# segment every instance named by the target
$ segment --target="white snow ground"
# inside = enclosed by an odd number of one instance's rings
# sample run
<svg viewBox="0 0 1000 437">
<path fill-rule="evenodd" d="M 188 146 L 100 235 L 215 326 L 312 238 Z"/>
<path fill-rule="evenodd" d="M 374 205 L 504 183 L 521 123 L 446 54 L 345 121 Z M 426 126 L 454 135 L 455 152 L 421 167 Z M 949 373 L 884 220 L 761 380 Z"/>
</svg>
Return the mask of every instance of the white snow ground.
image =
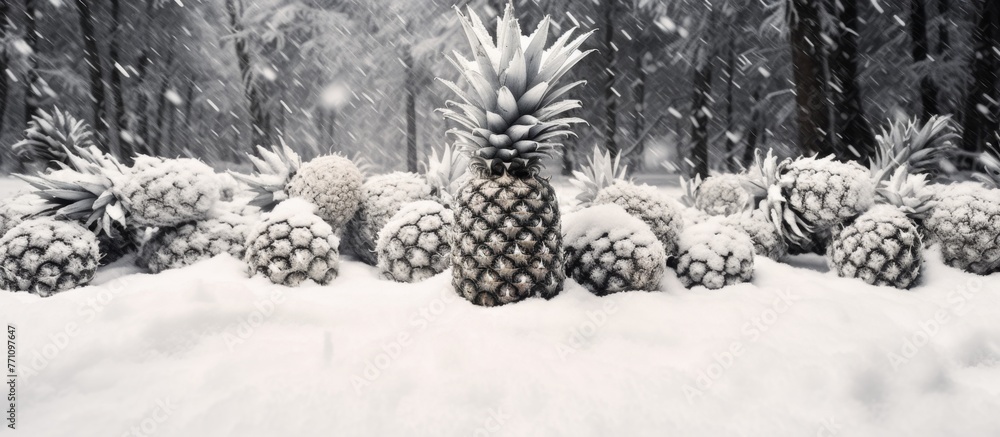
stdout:
<svg viewBox="0 0 1000 437">
<path fill-rule="evenodd" d="M 658 292 L 630 292 L 597 298 L 569 280 L 565 291 L 551 301 L 537 300 L 491 309 L 475 307 L 457 297 L 448 287 L 448 272 L 413 286 L 378 280 L 374 268 L 352 261 L 343 262 L 340 277 L 327 287 L 281 288 L 261 278 L 246 279 L 242 262 L 226 256 L 157 275 L 142 274 L 125 263 L 101 273 L 93 285 L 44 299 L 25 293 L 0 293 L 0 320 L 17 326 L 19 436 L 386 435 L 469 436 L 741 435 L 756 436 L 986 436 L 1000 433 L 1000 275 L 979 277 L 944 266 L 938 256 L 930 254 L 921 285 L 909 291 L 873 287 L 828 273 L 820 256 L 803 256 L 785 265 L 758 257 L 754 283 L 712 291 L 684 288 L 669 270 Z M 16 187 L 6 180 L 0 184 L 0 198 Z"/>
</svg>

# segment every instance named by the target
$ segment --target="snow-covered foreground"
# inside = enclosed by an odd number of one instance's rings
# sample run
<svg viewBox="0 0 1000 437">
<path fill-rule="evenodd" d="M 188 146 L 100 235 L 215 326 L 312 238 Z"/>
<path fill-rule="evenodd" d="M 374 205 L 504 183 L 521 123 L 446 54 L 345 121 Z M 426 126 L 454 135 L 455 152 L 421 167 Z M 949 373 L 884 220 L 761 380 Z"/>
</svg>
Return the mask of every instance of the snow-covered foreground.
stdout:
<svg viewBox="0 0 1000 437">
<path fill-rule="evenodd" d="M 717 291 L 684 288 L 669 270 L 658 292 L 629 292 L 598 298 L 569 280 L 565 291 L 552 301 L 534 300 L 498 308 L 476 308 L 451 292 L 448 272 L 416 285 L 397 284 L 378 279 L 374 268 L 345 259 L 338 279 L 327 287 L 282 288 L 261 278 L 247 279 L 242 262 L 226 256 L 157 275 L 141 274 L 126 261 L 102 272 L 92 286 L 43 298 L 23 293 L 0 293 L 0 320 L 17 326 L 18 360 L 18 430 L 33 436 L 367 435 L 580 436 L 626 435 L 881 436 L 1000 435 L 1000 274 L 982 278 L 943 266 L 939 256 L 930 253 L 921 285 L 909 291 L 873 287 L 829 273 L 820 257 L 803 255 L 784 265 L 758 257 L 754 282 Z"/>
</svg>

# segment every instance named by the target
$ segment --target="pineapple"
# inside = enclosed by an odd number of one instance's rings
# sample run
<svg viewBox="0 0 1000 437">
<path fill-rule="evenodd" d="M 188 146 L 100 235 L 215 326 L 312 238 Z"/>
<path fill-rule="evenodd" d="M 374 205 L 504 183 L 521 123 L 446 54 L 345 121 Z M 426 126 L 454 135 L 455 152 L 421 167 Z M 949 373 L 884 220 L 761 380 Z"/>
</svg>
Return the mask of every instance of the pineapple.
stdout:
<svg viewBox="0 0 1000 437">
<path fill-rule="evenodd" d="M 696 187 L 694 207 L 711 215 L 720 215 L 727 216 L 745 211 L 750 203 L 750 194 L 744 189 L 745 181 L 743 176 L 732 174 L 719 174 L 708 177 Z"/>
<path fill-rule="evenodd" d="M 46 218 L 24 220 L 0 238 L 0 289 L 15 291 L 26 291 L 46 297 L 52 294 L 85 285 L 94 278 L 99 259 L 98 243 L 94 234 L 79 224 Z"/>
<path fill-rule="evenodd" d="M 406 204 L 396 213 L 380 231 L 377 246 L 377 267 L 384 278 L 400 282 L 418 282 L 440 273 L 449 267 L 451 262 L 450 255 L 451 248 L 449 241 L 454 223 L 454 216 L 452 211 L 436 201 L 424 200 Z"/>
<path fill-rule="evenodd" d="M 639 186 L 625 179 L 627 167 L 620 164 L 620 155 L 612 159 L 610 152 L 601 152 L 599 147 L 595 146 L 592 157 L 588 159 L 588 164 L 579 171 L 573 171 L 574 177 L 569 182 L 582 191 L 576 196 L 581 206 L 587 207 L 597 204 L 615 204 L 623 208 L 630 214 L 646 222 L 660 241 L 669 257 L 676 254 L 677 236 L 684 225 L 680 210 L 664 195 L 648 185 Z"/>
<path fill-rule="evenodd" d="M 115 184 L 115 194 L 124 204 L 130 213 L 131 222 L 138 226 L 159 227 L 175 226 L 185 222 L 206 218 L 221 197 L 220 180 L 209 166 L 195 159 L 167 159 L 142 155 L 136 157 L 134 166 L 126 171 L 121 184 Z"/>
<path fill-rule="evenodd" d="M 25 138 L 12 146 L 13 154 L 23 161 L 67 162 L 67 152 L 78 148 L 87 149 L 94 146 L 93 136 L 89 126 L 82 120 L 77 119 L 68 113 L 56 108 L 51 114 L 41 110 L 28 122 L 28 127 L 25 131 Z"/>
<path fill-rule="evenodd" d="M 620 161 L 621 155 L 616 155 L 613 160 L 610 152 L 601 152 L 600 147 L 595 145 L 592 157 L 588 158 L 588 163 L 579 171 L 573 171 L 573 178 L 568 181 L 581 191 L 576 197 L 580 204 L 585 207 L 592 205 L 598 193 L 603 189 L 619 181 L 624 181 L 628 166 L 623 166 Z"/>
<path fill-rule="evenodd" d="M 934 241 L 939 242 L 945 263 L 953 267 L 982 275 L 987 275 L 1000 270 L 1000 190 L 986 188 L 976 183 L 962 183 L 946 187 L 936 196 L 938 203 L 926 221 L 926 226 Z"/>
<path fill-rule="evenodd" d="M 10 209 L 7 205 L 0 205 L 0 237 L 1 237 L 14 227 L 21 223 L 21 219 L 20 215 Z"/>
<path fill-rule="evenodd" d="M 137 259 L 137 265 L 148 269 L 153 273 L 159 273 L 164 270 L 178 268 L 225 253 L 229 254 L 238 259 L 243 259 L 249 226 L 249 219 L 235 214 L 225 214 L 218 218 L 201 221 L 184 223 L 178 226 L 160 228 L 144 243 Z"/>
<path fill-rule="evenodd" d="M 736 214 L 725 217 L 722 221 L 725 225 L 740 229 L 749 235 L 753 243 L 755 254 L 779 261 L 785 257 L 789 251 L 788 243 L 782 237 L 768 220 L 763 211 L 757 209 L 750 211 L 745 211 L 740 214 Z"/>
<path fill-rule="evenodd" d="M 95 232 L 99 240 L 102 265 L 112 262 L 135 250 L 140 232 L 131 223 L 129 213 L 115 189 L 124 179 L 125 166 L 111 156 L 92 147 L 88 149 L 79 148 L 74 151 L 64 148 L 66 163 L 57 163 L 59 169 L 41 173 L 34 176 L 16 175 L 34 188 L 33 194 L 41 200 L 31 205 L 26 212 L 29 217 L 52 217 L 58 219 L 77 221 Z"/>
<path fill-rule="evenodd" d="M 832 269 L 841 277 L 858 278 L 871 285 L 890 286 L 902 289 L 909 289 L 919 277 L 922 265 L 921 240 L 917 227 L 904 212 L 890 205 L 877 205 L 834 233 L 834 237 L 829 246 L 827 257 Z"/>
<path fill-rule="evenodd" d="M 375 176 L 365 181 L 361 187 L 361 203 L 354 215 L 347 223 L 342 236 L 343 251 L 353 253 L 363 262 L 373 266 L 377 264 L 376 244 L 381 230 L 403 205 L 420 200 L 433 200 L 432 188 L 424 177 L 414 173 L 395 172 L 385 175 Z"/>
<path fill-rule="evenodd" d="M 291 149 L 282 139 L 281 146 L 272 146 L 270 151 L 257 145 L 259 156 L 247 155 L 254 166 L 255 173 L 250 175 L 230 171 L 229 175 L 238 181 L 244 183 L 249 187 L 253 196 L 248 205 L 258 207 L 261 212 L 270 212 L 279 203 L 290 198 L 287 191 L 289 182 L 297 173 L 302 164 L 300 156 Z"/>
<path fill-rule="evenodd" d="M 301 199 L 290 199 L 279 204 L 269 213 L 263 215 L 262 220 L 253 226 L 246 241 L 245 261 L 248 265 L 250 275 L 261 274 L 276 284 L 294 287 L 307 280 L 312 280 L 321 285 L 326 285 L 337 277 L 339 265 L 338 238 L 335 234 L 333 228 L 314 212 L 315 206 Z"/>
<path fill-rule="evenodd" d="M 648 185 L 638 185 L 624 181 L 617 181 L 611 185 L 601 190 L 594 199 L 594 204 L 615 204 L 622 207 L 625 211 L 647 223 L 662 244 L 668 257 L 677 255 L 678 237 L 683 227 L 683 218 L 677 205 L 663 193 Z"/>
<path fill-rule="evenodd" d="M 656 290 L 665 271 L 666 255 L 662 245 L 646 224 L 614 204 L 592 206 L 566 216 L 563 229 L 563 239 L 565 246 L 565 262 L 567 274 L 594 294 L 601 296 L 627 290 Z"/>
<path fill-rule="evenodd" d="M 325 220 L 335 229 L 341 229 L 353 217 L 359 206 L 363 176 L 360 171 L 351 161 L 344 157 L 336 155 L 329 155 L 316 158 L 302 165 L 289 182 L 287 188 L 289 196 L 302 198 L 317 206 L 317 214 Z"/>
<path fill-rule="evenodd" d="M 533 296 L 551 298 L 562 290 L 564 277 L 561 249 L 560 218 L 556 194 L 549 182 L 538 176 L 543 166 L 542 159 L 558 146 L 558 139 L 571 135 L 570 126 L 584 120 L 563 117 L 564 113 L 581 106 L 580 102 L 561 98 L 583 82 L 577 82 L 556 88 L 559 82 L 569 70 L 589 53 L 578 50 L 589 34 L 570 41 L 571 33 L 563 36 L 545 50 L 551 20 L 545 17 L 531 36 L 523 37 L 512 7 L 509 3 L 497 26 L 497 35 L 495 43 L 479 17 L 469 9 L 469 16 L 458 14 L 474 56 L 473 62 L 456 53 L 454 63 L 473 88 L 468 94 L 450 81 L 441 81 L 455 92 L 462 102 L 452 102 L 441 112 L 460 126 L 448 132 L 458 139 L 458 144 L 469 157 L 472 175 L 458 195 L 454 206 L 458 237 L 453 248 L 453 285 L 458 293 L 477 305 L 491 306 L 517 302 Z"/>
<path fill-rule="evenodd" d="M 754 246 L 750 237 L 742 231 L 734 227 L 722 224 L 720 220 L 711 220 L 686 230 L 681 236 L 676 271 L 681 282 L 687 289 L 700 284 L 711 290 L 741 283 L 748 282 L 752 279 L 754 267 Z"/>
</svg>

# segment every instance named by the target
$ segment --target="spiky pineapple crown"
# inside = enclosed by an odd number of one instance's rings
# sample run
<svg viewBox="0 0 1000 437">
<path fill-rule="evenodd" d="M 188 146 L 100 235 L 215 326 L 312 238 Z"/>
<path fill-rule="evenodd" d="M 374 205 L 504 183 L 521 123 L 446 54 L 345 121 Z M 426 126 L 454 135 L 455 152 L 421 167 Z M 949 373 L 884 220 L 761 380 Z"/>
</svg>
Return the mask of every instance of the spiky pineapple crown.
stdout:
<svg viewBox="0 0 1000 437">
<path fill-rule="evenodd" d="M 90 228 L 108 235 L 113 235 L 112 227 L 118 225 L 124 230 L 128 223 L 127 213 L 119 197 L 115 194 L 114 186 L 124 178 L 125 167 L 111 155 L 100 152 L 95 146 L 88 148 L 76 147 L 76 153 L 67 148 L 63 148 L 67 163 L 58 162 L 59 169 L 32 176 L 24 175 L 14 175 L 28 183 L 35 189 L 34 194 L 42 200 L 29 215 L 37 217 L 48 216 L 81 222 Z"/>
<path fill-rule="evenodd" d="M 995 144 L 989 144 L 987 150 L 979 156 L 979 160 L 983 165 L 982 171 L 973 175 L 973 178 L 995 189 L 1000 189 L 1000 131 L 996 135 Z"/>
<path fill-rule="evenodd" d="M 11 146 L 14 153 L 20 160 L 33 160 L 65 162 L 67 158 L 66 151 L 73 150 L 77 148 L 85 149 L 94 145 L 92 132 L 88 124 L 55 107 L 51 114 L 43 110 L 39 110 L 28 123 L 28 128 L 24 131 L 25 138 Z"/>
<path fill-rule="evenodd" d="M 814 227 L 792 209 L 788 207 L 788 200 L 785 196 L 780 183 L 786 168 L 793 162 L 789 158 L 779 162 L 778 158 L 773 154 L 773 150 L 769 149 L 766 155 L 762 155 L 759 149 L 755 154 L 755 161 L 752 167 L 748 170 L 745 187 L 750 194 L 751 200 L 764 214 L 766 219 L 773 224 L 779 235 L 792 242 L 801 243 L 808 241 L 810 233 L 814 232 Z"/>
<path fill-rule="evenodd" d="M 457 144 L 470 158 L 470 165 L 474 171 L 484 174 L 526 176 L 536 175 L 542 168 L 541 160 L 559 145 L 559 139 L 574 135 L 569 126 L 585 122 L 578 118 L 563 116 L 567 112 L 581 106 L 580 101 L 561 98 L 585 81 L 580 81 L 556 87 L 569 70 L 593 50 L 584 52 L 577 50 L 592 32 L 571 40 L 573 30 L 566 33 L 545 50 L 550 24 L 549 17 L 544 18 L 532 35 L 525 37 L 515 16 L 512 4 L 508 4 L 502 18 L 498 21 L 495 43 L 481 20 L 470 8 L 468 17 L 456 10 L 475 58 L 471 61 L 455 51 L 453 62 L 473 90 L 468 94 L 452 81 L 442 80 L 462 101 L 447 101 L 448 108 L 440 109 L 446 118 L 461 125 L 448 132 L 457 138 Z"/>
<path fill-rule="evenodd" d="M 280 144 L 272 146 L 270 150 L 257 146 L 260 157 L 248 155 L 255 169 L 255 173 L 249 175 L 230 171 L 229 174 L 239 181 L 246 183 L 255 197 L 248 204 L 255 206 L 266 212 L 273 210 L 276 205 L 289 197 L 285 189 L 302 165 L 300 156 L 295 152 L 281 139 Z"/>
<path fill-rule="evenodd" d="M 935 205 L 933 192 L 927 189 L 927 176 L 923 174 L 915 174 L 910 172 L 908 166 L 904 165 L 897 168 L 890 178 L 883 180 L 877 190 L 877 203 L 892 205 L 896 207 L 911 218 L 919 220 L 926 217 Z"/>
<path fill-rule="evenodd" d="M 467 158 L 450 145 L 446 145 L 439 156 L 436 150 L 431 150 L 431 155 L 425 164 L 424 175 L 435 194 L 447 203 L 456 195 L 459 188 L 460 179 L 465 175 L 468 168 Z"/>
<path fill-rule="evenodd" d="M 885 181 L 902 166 L 909 166 L 909 173 L 931 173 L 939 163 L 954 147 L 955 141 L 959 138 L 952 125 L 950 116 L 934 116 L 921 126 L 916 119 L 895 122 L 877 138 L 876 153 L 869 165 L 873 179 L 877 184 Z"/>
<path fill-rule="evenodd" d="M 691 208 L 695 207 L 697 200 L 697 192 L 703 181 L 700 174 L 696 174 L 694 178 L 690 179 L 680 176 L 680 185 L 683 193 L 679 201 L 685 206 Z"/>
<path fill-rule="evenodd" d="M 598 193 L 603 189 L 619 181 L 625 181 L 627 166 L 621 165 L 620 154 L 612 158 L 610 151 L 602 152 L 599 146 L 595 145 L 592 157 L 588 158 L 588 163 L 579 171 L 573 171 L 573 178 L 568 181 L 582 191 L 575 197 L 584 207 L 592 204 Z"/>
</svg>

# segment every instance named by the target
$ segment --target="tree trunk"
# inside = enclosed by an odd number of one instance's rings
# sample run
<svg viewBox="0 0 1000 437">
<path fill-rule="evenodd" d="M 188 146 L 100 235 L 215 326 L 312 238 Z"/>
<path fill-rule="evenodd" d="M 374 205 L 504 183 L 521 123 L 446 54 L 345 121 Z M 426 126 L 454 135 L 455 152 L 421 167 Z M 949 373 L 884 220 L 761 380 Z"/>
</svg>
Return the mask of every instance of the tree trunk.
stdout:
<svg viewBox="0 0 1000 437">
<path fill-rule="evenodd" d="M 111 72 L 110 89 L 112 102 L 114 129 L 117 134 L 117 139 L 119 155 L 126 164 L 131 164 L 134 154 L 134 136 L 121 134 L 127 129 L 127 122 L 122 88 L 124 63 L 120 58 L 119 43 L 121 36 L 121 19 L 120 0 L 111 0 L 111 32 L 109 46 L 109 56 Z"/>
<path fill-rule="evenodd" d="M 645 143 L 645 136 L 643 133 L 646 127 L 646 88 L 647 74 L 644 63 L 644 58 L 647 53 L 645 50 L 640 50 L 636 53 L 635 66 L 635 72 L 636 78 L 633 87 L 633 93 L 635 104 L 633 135 L 635 143 L 634 148 L 631 152 L 631 167 L 633 172 L 638 172 L 643 170 L 644 165 Z"/>
<path fill-rule="evenodd" d="M 606 0 L 604 8 L 604 21 L 605 27 L 603 44 L 605 79 L 603 86 L 603 101 L 605 108 L 604 130 L 603 134 L 606 148 L 612 156 L 616 156 L 620 153 L 615 138 L 617 130 L 617 96 L 614 88 L 617 74 L 616 65 L 617 51 L 614 46 L 613 39 L 615 31 L 615 19 L 616 5 L 619 0 Z"/>
<path fill-rule="evenodd" d="M 88 66 L 90 82 L 90 97 L 93 115 L 93 123 L 98 143 L 108 147 L 108 124 L 105 109 L 105 85 L 103 77 L 103 71 L 91 7 L 89 0 L 76 0 L 79 14 L 79 19 L 84 45 L 84 56 Z"/>
<path fill-rule="evenodd" d="M 735 84 L 736 44 L 735 35 L 731 33 L 728 48 L 726 70 L 727 89 L 726 90 L 726 123 L 725 146 L 726 155 L 727 159 L 722 168 L 734 171 L 738 170 L 737 167 L 735 152 L 736 142 L 736 124 L 734 118 L 734 88 Z"/>
<path fill-rule="evenodd" d="M 841 159 L 868 162 L 874 151 L 874 135 L 865 115 L 858 78 L 858 61 L 859 57 L 858 38 L 860 27 L 858 16 L 858 0 L 840 0 L 835 3 L 841 8 L 837 13 L 841 27 L 838 37 L 838 45 L 831 66 L 834 81 L 839 89 L 839 95 L 835 102 L 835 141 L 834 148 Z"/>
<path fill-rule="evenodd" d="M 416 102 L 417 92 L 417 87 L 414 62 L 410 47 L 405 47 L 402 58 L 405 65 L 405 85 L 406 99 L 405 103 L 406 107 L 406 144 L 407 168 L 409 172 L 418 172 L 418 167 L 417 146 L 418 148 Z"/>
<path fill-rule="evenodd" d="M 982 151 L 985 144 L 990 138 L 1000 116 L 1000 106 L 996 102 L 1000 101 L 1000 38 L 1000 3 L 996 0 L 980 0 L 976 27 L 973 32 L 973 44 L 975 51 L 971 61 L 972 82 L 966 101 L 964 118 L 963 149 L 969 152 L 977 153 Z"/>
<path fill-rule="evenodd" d="M 692 141 L 693 145 L 692 156 L 693 167 L 691 176 L 699 175 L 703 178 L 709 177 L 709 144 L 708 131 L 710 104 L 709 102 L 713 76 L 713 54 L 707 52 L 708 48 L 701 48 L 702 56 L 696 60 L 693 82 L 694 91 L 691 108 L 692 114 Z"/>
<path fill-rule="evenodd" d="M 826 92 L 824 60 L 825 53 L 823 48 L 825 44 L 822 38 L 823 31 L 820 17 L 822 5 L 820 0 L 788 0 L 788 22 L 790 30 L 790 42 L 792 53 L 793 74 L 796 88 L 797 118 L 799 137 L 799 146 L 804 154 L 814 154 L 827 155 L 834 152 L 830 143 L 827 130 L 830 125 L 829 99 Z"/>
<path fill-rule="evenodd" d="M 0 139 L 2 139 L 4 131 L 6 110 L 7 108 L 7 99 L 9 92 L 9 85 L 7 72 L 9 56 L 4 49 L 0 49 Z M 0 3 L 0 41 L 6 40 L 8 30 L 8 25 L 11 21 L 9 16 L 10 4 L 5 0 Z"/>
<path fill-rule="evenodd" d="M 939 35 L 937 48 L 936 52 L 940 55 L 946 54 L 950 49 L 950 34 L 948 28 L 948 22 L 947 18 L 949 14 L 949 0 L 938 0 L 939 30 Z"/>
<path fill-rule="evenodd" d="M 747 133 L 747 141 L 742 160 L 744 166 L 748 168 L 754 161 L 756 150 L 763 145 L 762 131 L 766 128 L 763 118 L 763 110 L 762 112 L 760 97 L 762 86 L 758 84 L 754 89 L 751 96 L 751 108 L 750 121 Z"/>
<path fill-rule="evenodd" d="M 164 151 L 164 144 L 167 134 L 165 130 L 165 119 L 167 115 L 169 103 L 166 98 L 166 94 L 170 86 L 171 75 L 165 71 L 162 77 L 160 86 L 158 90 L 157 98 L 158 100 L 156 112 L 156 119 L 154 123 L 156 134 L 150 138 L 149 147 L 150 153 L 156 156 L 161 156 Z M 172 58 L 172 54 L 168 54 L 168 61 Z"/>
<path fill-rule="evenodd" d="M 39 40 L 37 30 L 35 0 L 25 0 L 25 40 L 30 50 L 26 60 L 27 64 L 24 97 L 24 116 L 25 126 L 30 121 L 37 111 L 41 99 L 40 90 L 38 87 L 38 65 L 37 56 L 39 48 Z"/>
<path fill-rule="evenodd" d="M 248 101 L 251 120 L 252 141 L 254 145 L 268 146 L 272 144 L 270 118 L 264 101 L 264 97 L 253 74 L 250 55 L 246 40 L 242 38 L 235 38 L 234 45 L 243 84 L 245 97 Z M 226 0 L 226 6 L 230 21 L 230 30 L 233 35 L 243 32 L 243 26 L 240 20 L 240 15 L 242 11 L 242 0 Z"/>
<path fill-rule="evenodd" d="M 930 62 L 927 28 L 927 15 L 924 0 L 911 0 L 910 32 L 912 44 L 913 63 Z M 925 74 L 920 80 L 921 120 L 925 122 L 932 116 L 939 113 L 937 102 L 937 87 L 930 75 Z"/>
</svg>

